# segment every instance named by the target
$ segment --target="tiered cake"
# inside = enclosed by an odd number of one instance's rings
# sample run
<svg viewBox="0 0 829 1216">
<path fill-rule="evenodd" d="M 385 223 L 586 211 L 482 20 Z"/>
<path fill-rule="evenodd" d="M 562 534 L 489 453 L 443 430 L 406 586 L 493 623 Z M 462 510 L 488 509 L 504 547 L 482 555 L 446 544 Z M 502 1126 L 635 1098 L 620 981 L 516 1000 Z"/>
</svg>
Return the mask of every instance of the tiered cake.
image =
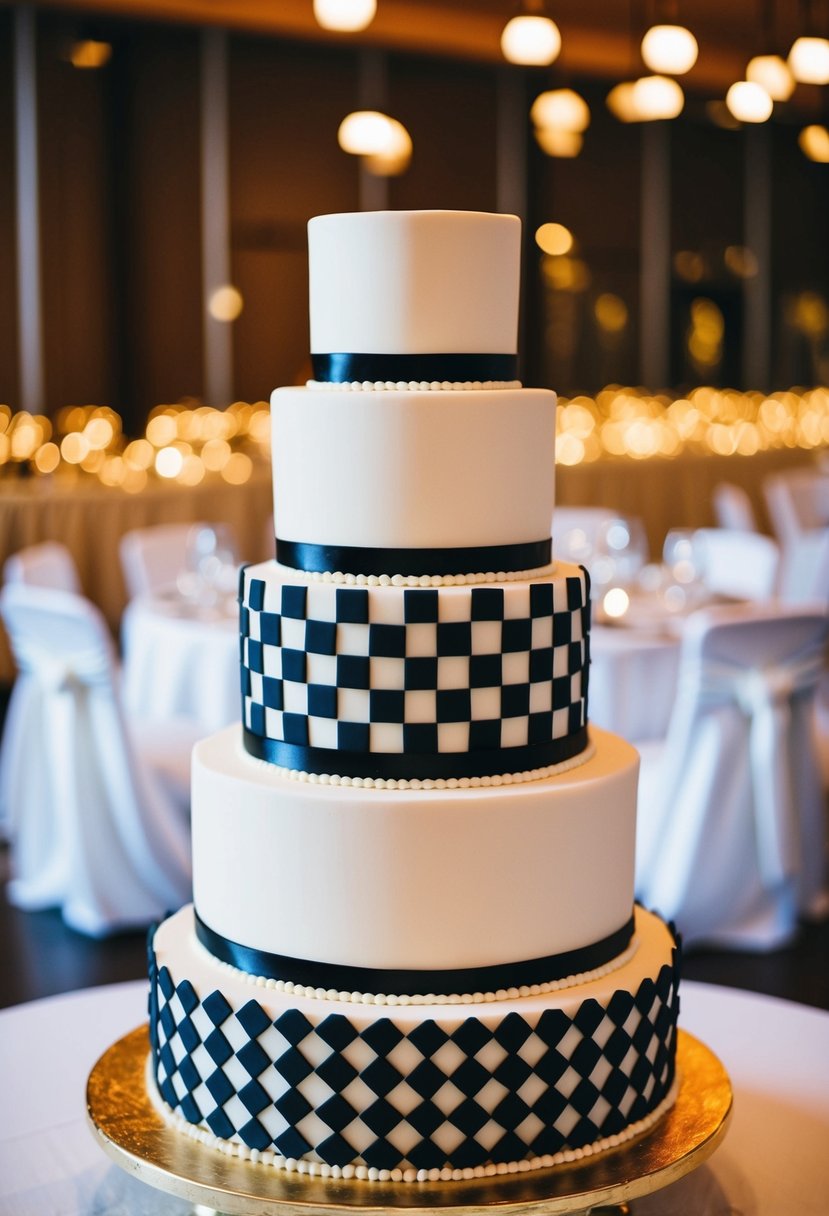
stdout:
<svg viewBox="0 0 829 1216">
<path fill-rule="evenodd" d="M 624 741 L 588 726 L 589 588 L 584 570 L 551 561 L 555 395 L 515 381 L 521 226 L 515 217 L 435 211 L 324 216 L 309 222 L 313 382 L 272 395 L 276 560 L 244 569 L 240 587 L 243 723 L 196 746 L 193 763 L 194 902 L 156 929 L 151 950 L 152 1091 L 182 1130 L 225 1150 L 309 1174 L 424 1182 L 550 1166 L 618 1145 L 652 1124 L 673 1100 L 677 1004 L 677 945 L 664 923 L 633 905 L 637 755 Z"/>
</svg>

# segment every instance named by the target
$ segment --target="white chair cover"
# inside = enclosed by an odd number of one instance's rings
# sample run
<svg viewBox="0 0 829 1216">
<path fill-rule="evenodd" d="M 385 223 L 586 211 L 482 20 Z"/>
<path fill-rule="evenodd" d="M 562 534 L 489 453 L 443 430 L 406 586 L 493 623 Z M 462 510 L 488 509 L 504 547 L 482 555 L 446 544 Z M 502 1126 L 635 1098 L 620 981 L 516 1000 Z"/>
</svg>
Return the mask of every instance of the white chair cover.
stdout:
<svg viewBox="0 0 829 1216">
<path fill-rule="evenodd" d="M 4 583 L 49 587 L 80 594 L 81 590 L 80 580 L 75 562 L 68 548 L 56 542 L 47 541 L 21 550 L 9 557 L 3 566 Z"/>
<path fill-rule="evenodd" d="M 71 593 L 10 585 L 0 594 L 0 609 L 18 667 L 32 687 L 15 740 L 15 752 L 3 758 L 9 769 L 12 821 L 12 876 L 8 891 L 11 902 L 28 909 L 61 905 L 65 921 L 77 930 L 95 936 L 148 923 L 184 903 L 190 896 L 190 839 L 188 802 L 172 798 L 174 784 L 168 754 L 163 786 L 142 760 L 124 720 L 118 693 L 113 646 L 102 615 L 91 603 Z"/>
<path fill-rule="evenodd" d="M 124 534 L 119 543 L 119 550 L 123 575 L 129 598 L 174 586 L 178 575 L 185 568 L 188 540 L 193 529 L 202 525 L 187 522 L 163 524 L 133 530 Z"/>
<path fill-rule="evenodd" d="M 780 558 L 779 546 L 771 537 L 758 533 L 726 528 L 699 528 L 693 534 L 694 553 L 699 557 L 702 581 L 709 592 L 742 600 L 770 600 L 776 588 Z"/>
<path fill-rule="evenodd" d="M 823 797 L 811 729 L 815 688 L 824 665 L 829 620 L 823 613 L 725 605 L 701 611 L 689 619 L 683 642 L 677 700 L 664 744 L 641 747 L 636 876 L 637 898 L 676 922 L 687 943 L 704 942 L 727 947 L 769 949 L 784 943 L 796 933 L 798 913 L 820 915 L 826 910 L 826 832 Z"/>
<path fill-rule="evenodd" d="M 758 532 L 757 521 L 750 497 L 745 489 L 732 483 L 722 482 L 715 487 L 713 494 L 713 505 L 718 527 L 748 532 Z"/>
<path fill-rule="evenodd" d="M 775 474 L 766 478 L 763 484 L 763 491 L 769 516 L 775 535 L 784 547 L 800 533 L 829 525 L 829 474 L 820 469 L 807 466 Z"/>
<path fill-rule="evenodd" d="M 829 608 L 829 527 L 800 531 L 788 541 L 783 550 L 778 585 L 778 597 L 784 603 L 794 605 L 810 605 Z"/>
</svg>

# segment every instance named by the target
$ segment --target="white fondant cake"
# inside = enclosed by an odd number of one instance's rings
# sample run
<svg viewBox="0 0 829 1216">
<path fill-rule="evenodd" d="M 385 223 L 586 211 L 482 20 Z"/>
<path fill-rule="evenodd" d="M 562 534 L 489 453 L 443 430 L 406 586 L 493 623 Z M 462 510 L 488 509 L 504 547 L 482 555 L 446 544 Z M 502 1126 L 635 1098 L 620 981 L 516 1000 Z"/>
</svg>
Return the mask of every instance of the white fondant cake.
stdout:
<svg viewBox="0 0 829 1216">
<path fill-rule="evenodd" d="M 624 741 L 588 726 L 589 588 L 585 571 L 550 560 L 555 395 L 515 385 L 520 228 L 514 217 L 445 212 L 321 216 L 309 224 L 313 385 L 273 394 L 276 560 L 247 568 L 240 579 L 242 723 L 198 744 L 193 763 L 194 903 L 157 929 L 151 947 L 152 1093 L 167 1117 L 205 1143 L 286 1169 L 344 1177 L 425 1182 L 546 1167 L 612 1148 L 647 1129 L 670 1105 L 675 1089 L 678 949 L 666 925 L 632 904 L 638 757 Z"/>
</svg>

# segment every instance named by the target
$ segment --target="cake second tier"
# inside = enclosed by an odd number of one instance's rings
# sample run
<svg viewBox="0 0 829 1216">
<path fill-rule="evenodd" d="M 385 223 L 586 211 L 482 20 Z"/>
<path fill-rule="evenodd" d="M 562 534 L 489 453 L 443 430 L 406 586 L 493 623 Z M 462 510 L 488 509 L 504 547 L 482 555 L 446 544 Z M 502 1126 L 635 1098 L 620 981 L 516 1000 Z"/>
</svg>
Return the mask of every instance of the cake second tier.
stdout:
<svg viewBox="0 0 829 1216">
<path fill-rule="evenodd" d="M 271 561 L 244 569 L 240 583 L 244 745 L 253 756 L 295 771 L 385 781 L 537 776 L 578 758 L 586 749 L 589 591 L 585 570 L 562 564 L 535 581 L 433 586 L 361 585 L 314 579 Z"/>
</svg>

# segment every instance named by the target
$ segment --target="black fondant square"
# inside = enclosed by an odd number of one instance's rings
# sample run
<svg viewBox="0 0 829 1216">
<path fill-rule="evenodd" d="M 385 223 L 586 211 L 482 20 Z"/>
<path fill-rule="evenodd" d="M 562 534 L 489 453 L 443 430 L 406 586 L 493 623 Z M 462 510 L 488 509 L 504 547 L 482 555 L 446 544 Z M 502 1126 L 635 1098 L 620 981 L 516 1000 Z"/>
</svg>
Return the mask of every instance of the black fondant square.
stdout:
<svg viewBox="0 0 829 1216">
<path fill-rule="evenodd" d="M 306 613 L 307 587 L 284 584 L 282 588 L 282 615 L 294 619 L 305 619 Z"/>
<path fill-rule="evenodd" d="M 264 707 L 257 703 L 251 703 L 249 709 L 249 728 L 254 734 L 265 737 L 266 731 L 265 714 Z"/>
<path fill-rule="evenodd" d="M 553 737 L 553 717 L 552 712 L 539 712 L 529 714 L 528 735 L 528 744 L 534 744 L 550 743 Z"/>
<path fill-rule="evenodd" d="M 441 1126 L 446 1122 L 446 1117 L 438 1107 L 430 1101 L 424 1101 L 414 1108 L 407 1116 L 407 1120 L 421 1136 L 429 1137 Z M 414 1157 L 410 1155 L 410 1159 L 415 1163 Z"/>
<path fill-rule="evenodd" d="M 532 623 L 530 618 L 517 618 L 515 619 L 505 619 L 502 623 L 502 652 L 507 653 L 530 651 L 532 643 Z"/>
<path fill-rule="evenodd" d="M 202 1007 L 214 1026 L 219 1026 L 230 1016 L 233 1011 L 231 1006 L 221 992 L 215 990 L 202 1001 Z M 159 978 L 163 985 L 163 970 Z"/>
<path fill-rule="evenodd" d="M 371 689 L 370 694 L 370 721 L 376 723 L 384 722 L 389 723 L 403 723 L 405 719 L 405 693 L 401 690 Z"/>
<path fill-rule="evenodd" d="M 358 1075 L 357 1070 L 348 1062 L 344 1056 L 337 1051 L 333 1051 L 324 1061 L 317 1065 L 315 1072 L 334 1093 L 341 1093 Z"/>
<path fill-rule="evenodd" d="M 242 638 L 249 636 L 250 630 L 250 623 L 251 615 L 250 610 L 246 607 L 242 606 L 239 610 L 239 630 Z"/>
<path fill-rule="evenodd" d="M 255 1039 L 251 1040 L 238 1050 L 236 1054 L 238 1060 L 251 1077 L 258 1077 L 270 1064 L 270 1060 L 267 1054 Z"/>
<path fill-rule="evenodd" d="M 467 689 L 439 689 L 436 694 L 437 718 L 438 723 L 457 722 L 468 722 L 471 718 L 471 690 Z"/>
<path fill-rule="evenodd" d="M 417 1094 L 430 1100 L 434 1095 L 446 1082 L 446 1075 L 432 1063 L 431 1059 L 426 1058 L 407 1075 L 407 1083 Z M 418 1126 L 417 1130 L 421 1130 Z"/>
<path fill-rule="evenodd" d="M 271 709 L 280 710 L 284 709 L 283 686 L 282 680 L 265 676 L 262 682 L 263 692 L 262 694 L 264 706 Z"/>
<path fill-rule="evenodd" d="M 567 612 L 555 612 L 553 619 L 553 644 L 557 647 L 567 645 L 568 647 L 572 640 L 573 619 L 571 613 Z"/>
<path fill-rule="evenodd" d="M 401 1153 L 389 1141 L 382 1137 L 378 1137 L 375 1141 L 365 1147 L 362 1153 L 363 1158 L 367 1166 L 378 1170 L 395 1168 L 401 1160 Z"/>
<path fill-rule="evenodd" d="M 333 686 L 326 685 L 308 684 L 308 715 L 313 716 L 332 719 L 337 718 L 337 689 Z"/>
<path fill-rule="evenodd" d="M 193 1097 L 191 1093 L 186 1093 L 182 1098 L 180 1102 L 180 1109 L 183 1116 L 187 1121 L 193 1124 L 200 1122 L 202 1115 L 198 1105 Z"/>
<path fill-rule="evenodd" d="M 369 655 L 375 657 L 404 658 L 406 645 L 406 629 L 404 625 L 381 624 L 369 624 Z"/>
<path fill-rule="evenodd" d="M 573 674 L 577 672 L 585 666 L 585 645 L 583 641 L 569 642 L 568 649 L 568 662 L 567 667 L 568 673 Z"/>
<path fill-rule="evenodd" d="M 281 617 L 275 613 L 269 613 L 263 612 L 260 617 L 259 621 L 260 625 L 260 639 L 264 644 L 277 645 L 281 645 Z"/>
<path fill-rule="evenodd" d="M 492 620 L 502 620 L 504 611 L 504 593 L 503 588 L 473 587 L 471 594 L 471 619 L 475 621 Z"/>
<path fill-rule="evenodd" d="M 187 1055 L 183 1057 L 179 1066 L 179 1073 L 188 1091 L 196 1089 L 201 1083 L 201 1077 L 190 1056 Z"/>
<path fill-rule="evenodd" d="M 501 694 L 501 718 L 507 718 L 525 716 L 529 714 L 530 691 L 530 684 L 502 685 Z"/>
<path fill-rule="evenodd" d="M 312 1146 L 294 1127 L 290 1127 L 274 1139 L 274 1145 L 278 1152 L 286 1158 L 299 1158 L 310 1151 Z"/>
<path fill-rule="evenodd" d="M 308 730 L 308 717 L 303 714 L 284 712 L 282 717 L 284 742 L 301 746 L 307 746 L 309 741 Z"/>
<path fill-rule="evenodd" d="M 447 1116 L 447 1120 L 462 1131 L 468 1136 L 472 1136 L 489 1121 L 489 1116 L 473 1098 L 467 1098 Z"/>
<path fill-rule="evenodd" d="M 261 675 L 264 671 L 263 660 L 263 649 L 261 643 L 252 639 L 248 639 L 247 646 L 247 665 L 251 671 Z"/>
<path fill-rule="evenodd" d="M 407 691 L 424 690 L 433 690 L 437 688 L 438 674 L 438 661 L 436 657 L 414 657 L 405 659 L 404 670 L 404 686 Z"/>
<path fill-rule="evenodd" d="M 313 1067 L 297 1048 L 292 1048 L 280 1056 L 274 1063 L 274 1069 L 280 1075 L 292 1086 L 296 1086 L 313 1072 Z"/>
<path fill-rule="evenodd" d="M 201 1039 L 192 1021 L 189 1017 L 185 1017 L 178 1026 L 178 1033 L 185 1050 L 189 1052 L 193 1052 L 200 1045 Z"/>
<path fill-rule="evenodd" d="M 307 662 L 307 656 L 305 651 L 287 648 L 282 650 L 282 679 L 298 683 L 306 682 Z"/>
<path fill-rule="evenodd" d="M 469 680 L 471 688 L 499 687 L 502 681 L 502 654 L 483 654 L 470 656 Z"/>
<path fill-rule="evenodd" d="M 224 1064 L 233 1055 L 233 1051 L 225 1035 L 216 1027 L 207 1037 L 204 1041 L 204 1046 L 213 1061 L 218 1065 Z"/>
<path fill-rule="evenodd" d="M 360 1032 L 361 1039 L 369 1045 L 378 1056 L 388 1055 L 404 1036 L 402 1031 L 389 1019 L 381 1019 L 376 1022 L 370 1023 Z"/>
<path fill-rule="evenodd" d="M 368 752 L 370 744 L 370 726 L 366 723 L 338 722 L 337 731 L 337 745 L 339 750 L 354 752 Z"/>
<path fill-rule="evenodd" d="M 239 1128 L 239 1136 L 248 1148 L 255 1149 L 262 1151 L 269 1148 L 272 1142 L 270 1137 L 264 1126 L 255 1117 Z"/>
<path fill-rule="evenodd" d="M 361 1080 L 378 1096 L 384 1097 L 404 1080 L 402 1075 L 385 1057 L 379 1057 L 360 1072 Z"/>
<path fill-rule="evenodd" d="M 391 1104 L 381 1097 L 361 1113 L 361 1121 L 378 1136 L 384 1136 L 399 1124 L 403 1117 Z"/>
<path fill-rule="evenodd" d="M 547 682 L 553 679 L 553 648 L 542 648 L 530 650 L 530 661 L 529 678 L 531 683 Z"/>
<path fill-rule="evenodd" d="M 274 1107 L 285 1119 L 287 1123 L 292 1125 L 297 1123 L 308 1115 L 313 1108 L 304 1096 L 296 1089 L 287 1091 L 274 1101 Z"/>
<path fill-rule="evenodd" d="M 223 1109 L 219 1108 L 206 1115 L 206 1121 L 213 1134 L 222 1139 L 229 1139 L 234 1134 L 235 1130 L 233 1124 L 225 1113 Z"/>
<path fill-rule="evenodd" d="M 563 676 L 561 677 L 555 677 L 552 682 L 553 693 L 552 694 L 552 704 L 554 710 L 565 709 L 569 708 L 571 701 L 571 676 Z"/>
<path fill-rule="evenodd" d="M 271 1104 L 270 1097 L 261 1084 L 257 1080 L 253 1079 L 238 1091 L 238 1097 L 250 1114 L 255 1115 L 259 1113 Z"/>
<path fill-rule="evenodd" d="M 340 1095 L 336 1093 L 323 1103 L 315 1108 L 316 1113 L 319 1118 L 336 1132 L 340 1132 L 355 1119 L 356 1113 L 349 1103 Z"/>
<path fill-rule="evenodd" d="M 261 611 L 264 605 L 265 587 L 265 580 L 255 579 L 250 579 L 248 594 L 248 606 L 254 611 Z"/>
<path fill-rule="evenodd" d="M 474 1096 L 487 1084 L 490 1078 L 490 1072 L 481 1065 L 478 1061 L 471 1057 L 467 1058 L 451 1075 L 452 1084 L 468 1097 Z"/>
<path fill-rule="evenodd" d="M 454 622 L 439 622 L 437 626 L 437 657 L 468 656 L 472 654 L 472 638 L 471 623 L 467 621 L 458 621 Z"/>
<path fill-rule="evenodd" d="M 216 1103 L 220 1106 L 227 1102 L 233 1094 L 235 1092 L 225 1073 L 220 1069 L 215 1069 L 207 1078 L 205 1082 L 207 1088 Z"/>
<path fill-rule="evenodd" d="M 403 727 L 403 749 L 406 754 L 435 755 L 438 750 L 438 731 L 436 723 L 405 723 Z"/>
<path fill-rule="evenodd" d="M 473 1056 L 486 1044 L 492 1040 L 492 1032 L 475 1017 L 466 1017 L 451 1035 L 451 1039 L 466 1055 Z"/>
<path fill-rule="evenodd" d="M 370 688 L 370 663 L 367 656 L 338 655 L 337 660 L 336 681 L 338 687 L 346 688 L 365 689 Z"/>
<path fill-rule="evenodd" d="M 338 587 L 336 593 L 336 618 L 338 623 L 349 623 L 366 624 L 369 620 L 369 603 L 368 590 L 364 588 L 344 588 Z"/>
<path fill-rule="evenodd" d="M 316 1032 L 318 1037 L 335 1051 L 342 1051 L 358 1037 L 358 1032 L 348 1018 L 341 1014 L 329 1014 L 319 1024 Z"/>
<path fill-rule="evenodd" d="M 336 651 L 336 622 L 309 619 L 306 623 L 305 638 L 305 648 L 307 652 L 326 655 L 334 655 Z"/>
<path fill-rule="evenodd" d="M 470 752 L 496 749 L 500 747 L 502 723 L 500 719 L 491 719 L 489 720 L 474 720 L 470 722 L 469 747 Z"/>
<path fill-rule="evenodd" d="M 568 608 L 572 611 L 580 608 L 584 602 L 583 597 L 583 591 L 581 579 L 576 576 L 571 576 L 566 579 L 567 597 L 567 602 Z"/>
<path fill-rule="evenodd" d="M 532 1032 L 531 1028 L 518 1013 L 510 1013 L 493 1031 L 494 1036 L 498 1043 L 508 1051 L 518 1051 Z"/>
<path fill-rule="evenodd" d="M 421 1054 L 428 1057 L 433 1054 L 447 1041 L 449 1036 L 431 1019 L 418 1024 L 407 1036 Z"/>
<path fill-rule="evenodd" d="M 531 583 L 530 588 L 530 615 L 534 618 L 553 616 L 553 586 L 551 582 L 542 583 Z"/>
<path fill-rule="evenodd" d="M 513 1092 L 505 1096 L 492 1112 L 492 1119 L 509 1131 L 514 1131 L 527 1117 L 530 1113 L 530 1109 L 526 1103 Z"/>
<path fill-rule="evenodd" d="M 323 1161 L 330 1166 L 345 1166 L 353 1160 L 355 1150 L 344 1138 L 334 1133 L 319 1144 L 316 1150 Z"/>
<path fill-rule="evenodd" d="M 415 588 L 404 590 L 404 619 L 406 624 L 417 623 L 436 623 L 438 619 L 438 589 L 429 589 Z"/>
<path fill-rule="evenodd" d="M 240 688 L 242 697 L 251 696 L 252 683 L 249 669 L 243 663 L 240 667 Z"/>
</svg>

